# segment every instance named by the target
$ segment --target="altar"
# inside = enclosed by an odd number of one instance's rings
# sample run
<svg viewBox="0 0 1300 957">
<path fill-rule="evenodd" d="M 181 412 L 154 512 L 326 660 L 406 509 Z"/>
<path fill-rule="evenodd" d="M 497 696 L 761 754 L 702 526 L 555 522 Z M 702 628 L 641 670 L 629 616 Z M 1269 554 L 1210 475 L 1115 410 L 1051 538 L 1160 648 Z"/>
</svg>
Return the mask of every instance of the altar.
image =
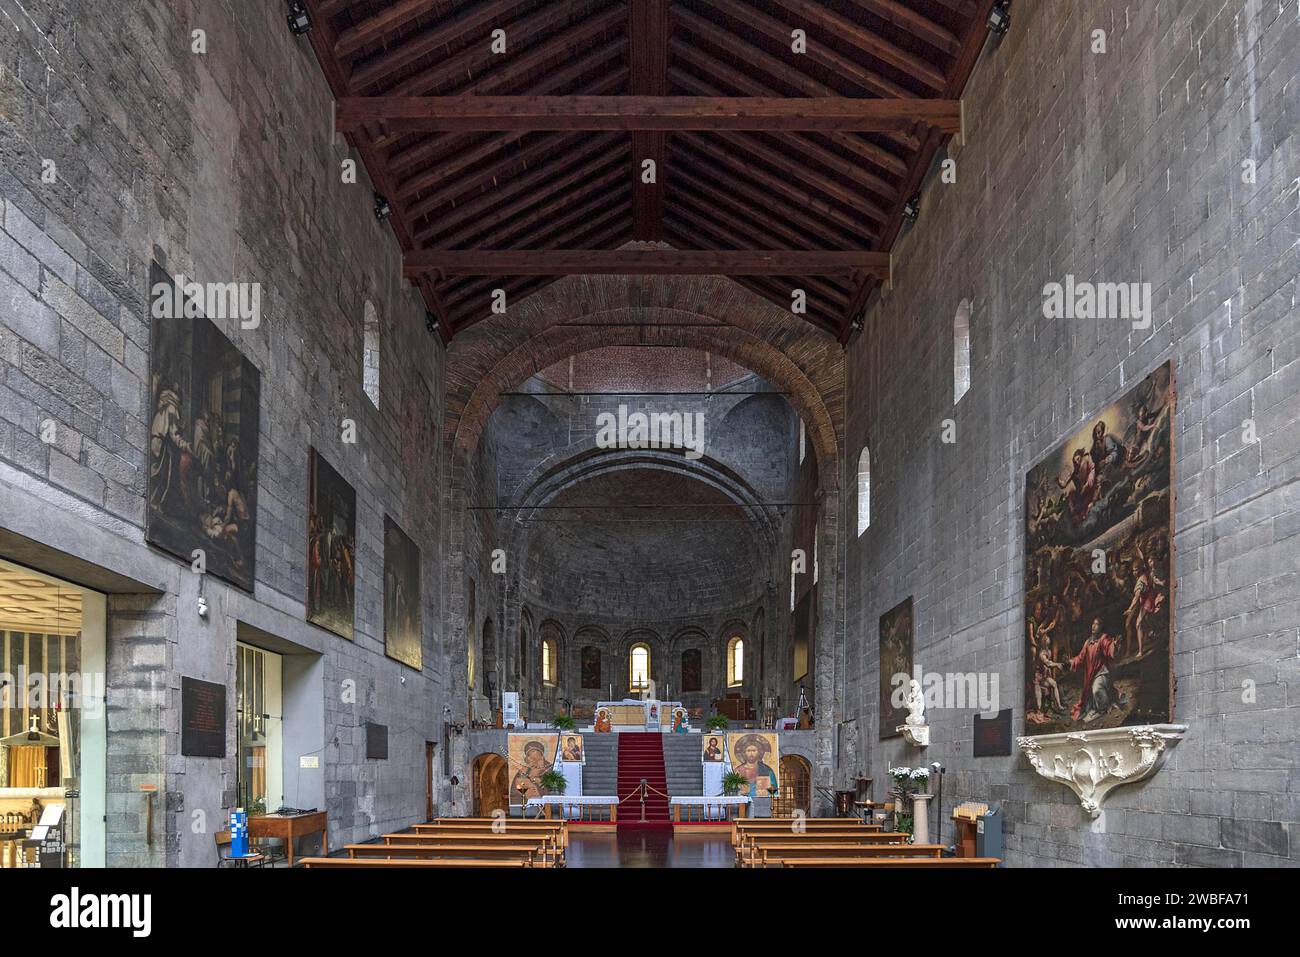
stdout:
<svg viewBox="0 0 1300 957">
<path fill-rule="evenodd" d="M 687 724 L 687 730 L 696 730 L 689 728 L 689 715 L 680 701 L 624 699 L 620 701 L 602 701 L 597 703 L 595 710 L 595 722 L 589 730 L 596 731 L 607 730 L 616 732 L 673 731 L 673 715 L 680 709 Z"/>
</svg>

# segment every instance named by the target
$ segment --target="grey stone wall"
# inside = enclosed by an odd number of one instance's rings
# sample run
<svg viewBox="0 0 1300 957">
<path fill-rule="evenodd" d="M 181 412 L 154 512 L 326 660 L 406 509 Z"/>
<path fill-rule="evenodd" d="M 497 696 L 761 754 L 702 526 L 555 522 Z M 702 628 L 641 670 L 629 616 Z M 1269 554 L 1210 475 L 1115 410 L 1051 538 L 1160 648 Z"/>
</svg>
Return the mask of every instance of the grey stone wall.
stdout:
<svg viewBox="0 0 1300 957">
<path fill-rule="evenodd" d="M 966 94 L 967 143 L 953 150 L 958 182 L 949 186 L 932 177 L 923 194 L 921 219 L 898 243 L 893 286 L 873 308 L 848 358 L 846 621 L 844 716 L 859 721 L 858 750 L 839 755 L 840 772 L 866 771 L 882 786 L 889 765 L 941 761 L 948 767 L 944 802 L 981 798 L 1004 803 L 1010 865 L 1296 865 L 1300 846 L 1294 823 L 1300 810 L 1297 610 L 1300 606 L 1300 316 L 1297 312 L 1300 26 L 1294 6 L 1267 2 L 1122 4 L 1099 2 L 1015 4 L 1012 32 L 986 48 Z M 933 744 L 923 756 L 898 740 L 877 740 L 878 616 L 910 594 L 915 598 L 916 660 L 925 670 L 996 673 L 1017 734 L 1023 733 L 1023 482 L 1028 468 L 1073 429 L 1169 357 L 1177 375 L 1176 480 L 1175 718 L 1190 729 L 1156 777 L 1112 792 L 1102 820 L 1090 823 L 1069 790 L 1036 777 L 1022 757 L 972 758 L 970 711 L 937 711 L 931 717 Z M 1042 287 L 1068 274 L 1083 280 L 1152 283 L 1153 327 L 1135 331 L 1128 320 L 1044 320 Z M 973 388 L 953 407 L 952 321 L 962 298 L 973 302 Z M 872 524 L 861 538 L 852 535 L 854 468 L 861 446 L 872 449 Z M 1109 53 L 1090 53 L 1094 29 L 1105 30 Z M 941 422 L 955 419 L 957 442 L 942 444 Z M 1241 441 L 1246 418 L 1255 419 L 1258 443 Z M 1247 159 L 1256 165 L 1257 181 L 1242 181 Z"/>
<path fill-rule="evenodd" d="M 342 182 L 342 163 L 356 158 L 332 132 L 331 97 L 308 44 L 289 35 L 279 6 L 243 0 L 227 5 L 163 0 L 73 10 L 48 0 L 3 0 L 0 45 L 0 196 L 3 200 L 0 264 L 0 526 L 139 582 L 139 594 L 109 601 L 109 863 L 211 864 L 215 857 L 211 835 L 234 794 L 234 741 L 225 760 L 181 757 L 178 740 L 180 675 L 234 684 L 234 641 L 246 622 L 324 663 L 325 719 L 319 730 L 323 804 L 331 814 L 331 843 L 362 838 L 424 817 L 424 742 L 440 741 L 448 652 L 442 640 L 440 467 L 436 426 L 443 418 L 444 354 L 425 330 L 423 304 L 401 277 L 398 243 L 372 213 L 372 188 L 361 168 L 355 185 Z M 148 265 L 153 260 L 196 280 L 261 282 L 263 317 L 257 330 L 214 320 L 262 375 L 256 585 L 252 596 L 208 576 L 204 590 L 213 614 L 205 623 L 193 612 L 198 584 L 186 568 L 143 544 L 149 410 Z M 356 489 L 358 504 L 357 636 L 352 643 L 304 624 L 308 447 L 315 445 Z M 392 515 L 423 551 L 424 672 L 416 674 L 383 656 L 382 535 L 384 513 Z M 381 323 L 381 399 L 377 410 L 362 390 L 362 322 L 368 300 Z M 364 760 L 363 722 L 388 724 L 391 756 L 384 767 Z M 141 783 L 158 783 L 154 849 L 143 848 Z M 39 428 L 47 418 L 57 423 L 56 442 L 41 442 Z M 357 421 L 357 444 L 340 439 L 345 417 Z M 194 30 L 204 30 L 206 53 L 193 53 Z M 209 825 L 194 829 L 199 810 Z"/>
</svg>

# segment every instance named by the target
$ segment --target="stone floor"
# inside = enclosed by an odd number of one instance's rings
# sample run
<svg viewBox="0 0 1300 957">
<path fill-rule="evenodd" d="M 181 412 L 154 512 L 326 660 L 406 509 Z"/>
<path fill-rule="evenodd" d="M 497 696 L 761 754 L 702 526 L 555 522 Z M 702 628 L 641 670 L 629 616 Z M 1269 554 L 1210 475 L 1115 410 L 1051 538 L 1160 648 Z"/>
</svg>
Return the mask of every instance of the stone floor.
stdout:
<svg viewBox="0 0 1300 957">
<path fill-rule="evenodd" d="M 728 833 L 697 834 L 674 834 L 667 830 L 628 830 L 617 833 L 603 834 L 571 833 L 566 857 L 568 868 L 626 867 L 631 868 L 729 868 L 734 866 L 734 853 Z"/>
</svg>

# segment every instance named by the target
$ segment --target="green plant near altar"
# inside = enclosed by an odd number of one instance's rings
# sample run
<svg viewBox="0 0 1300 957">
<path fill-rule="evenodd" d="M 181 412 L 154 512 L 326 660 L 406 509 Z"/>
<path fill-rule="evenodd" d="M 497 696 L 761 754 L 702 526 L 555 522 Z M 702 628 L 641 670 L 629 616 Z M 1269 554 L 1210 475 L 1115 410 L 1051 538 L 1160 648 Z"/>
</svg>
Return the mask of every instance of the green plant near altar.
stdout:
<svg viewBox="0 0 1300 957">
<path fill-rule="evenodd" d="M 726 730 L 729 725 L 729 720 L 726 715 L 718 714 L 714 714 L 708 718 L 705 724 L 706 728 L 711 731 L 721 731 Z"/>
<path fill-rule="evenodd" d="M 722 783 L 724 794 L 728 796 L 735 796 L 742 788 L 747 789 L 749 784 L 748 779 L 741 773 L 735 771 L 731 771 L 723 776 Z"/>
<path fill-rule="evenodd" d="M 547 793 L 560 795 L 564 794 L 567 786 L 567 780 L 563 773 L 553 769 L 547 771 L 541 776 L 540 781 L 541 786 Z"/>
<path fill-rule="evenodd" d="M 555 715 L 552 720 L 553 725 L 559 730 L 567 732 L 575 729 L 577 725 L 575 719 L 570 715 L 561 713 Z"/>
</svg>

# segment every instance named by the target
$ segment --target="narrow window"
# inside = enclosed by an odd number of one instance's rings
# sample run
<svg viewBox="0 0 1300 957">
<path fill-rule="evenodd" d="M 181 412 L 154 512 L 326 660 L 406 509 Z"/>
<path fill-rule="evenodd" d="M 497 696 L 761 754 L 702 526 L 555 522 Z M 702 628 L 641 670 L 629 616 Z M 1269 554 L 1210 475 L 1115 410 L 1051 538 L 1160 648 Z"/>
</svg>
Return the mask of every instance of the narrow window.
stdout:
<svg viewBox="0 0 1300 957">
<path fill-rule="evenodd" d="M 556 669 L 555 665 L 556 651 L 556 642 L 552 639 L 545 639 L 542 643 L 541 651 L 542 655 L 542 677 L 545 684 L 553 686 L 556 682 Z"/>
<path fill-rule="evenodd" d="M 799 463 L 801 466 L 804 462 L 806 453 L 806 426 L 801 417 L 799 423 Z"/>
<path fill-rule="evenodd" d="M 364 391 L 376 408 L 379 408 L 380 373 L 379 369 L 380 351 L 378 315 L 372 303 L 368 299 L 364 305 L 363 346 L 363 385 Z"/>
<path fill-rule="evenodd" d="M 969 300 L 963 299 L 959 305 L 954 321 L 954 404 L 960 401 L 969 389 L 971 384 L 971 352 L 970 331 L 971 305 Z"/>
<path fill-rule="evenodd" d="M 631 648 L 629 663 L 629 686 L 632 693 L 647 690 L 649 686 L 650 674 L 650 650 L 647 644 L 637 644 Z"/>
<path fill-rule="evenodd" d="M 860 454 L 857 477 L 857 533 L 860 537 L 870 525 L 870 455 L 869 448 L 864 446 Z"/>
<path fill-rule="evenodd" d="M 736 687 L 742 685 L 744 681 L 744 640 L 737 635 L 729 641 L 727 648 L 727 663 L 728 687 Z"/>
</svg>

